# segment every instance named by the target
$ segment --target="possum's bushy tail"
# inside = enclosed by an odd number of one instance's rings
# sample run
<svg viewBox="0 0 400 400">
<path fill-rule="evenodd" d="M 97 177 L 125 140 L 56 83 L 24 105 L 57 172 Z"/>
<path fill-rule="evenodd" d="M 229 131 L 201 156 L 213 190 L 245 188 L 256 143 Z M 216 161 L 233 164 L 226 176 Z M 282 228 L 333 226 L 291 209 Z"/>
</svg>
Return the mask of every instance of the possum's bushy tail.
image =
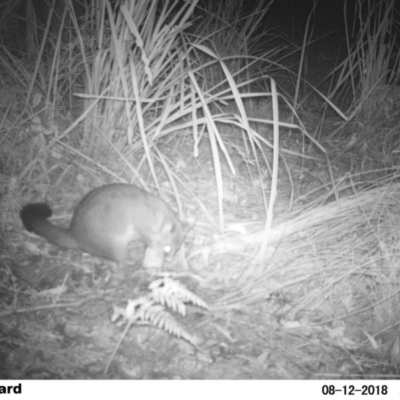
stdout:
<svg viewBox="0 0 400 400">
<path fill-rule="evenodd" d="M 48 219 L 52 214 L 51 208 L 46 203 L 34 203 L 24 206 L 20 212 L 21 219 L 24 225 L 27 230 L 45 238 L 52 243 L 66 248 L 70 248 L 74 249 L 79 247 L 76 241 L 72 236 L 69 230 L 61 227 L 56 226 L 49 222 Z"/>
</svg>

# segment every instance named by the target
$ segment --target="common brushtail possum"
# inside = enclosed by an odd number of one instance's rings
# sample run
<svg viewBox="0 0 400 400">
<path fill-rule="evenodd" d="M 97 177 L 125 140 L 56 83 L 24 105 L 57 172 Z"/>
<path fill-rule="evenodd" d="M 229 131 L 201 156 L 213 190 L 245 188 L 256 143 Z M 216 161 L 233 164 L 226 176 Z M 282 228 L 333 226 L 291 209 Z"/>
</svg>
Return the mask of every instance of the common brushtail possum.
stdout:
<svg viewBox="0 0 400 400">
<path fill-rule="evenodd" d="M 32 203 L 23 207 L 20 214 L 23 223 L 26 229 L 46 238 L 49 242 L 66 248 L 79 249 L 92 255 L 123 263 L 129 262 L 128 245 L 134 241 L 142 241 L 146 247 L 145 256 L 143 262 L 144 267 L 161 267 L 166 254 L 174 254 L 181 245 L 184 237 L 184 231 L 183 224 L 164 201 L 133 185 L 117 183 L 105 185 L 90 191 L 76 206 L 69 229 L 53 225 L 48 219 L 52 214 L 50 207 L 44 203 Z"/>
</svg>

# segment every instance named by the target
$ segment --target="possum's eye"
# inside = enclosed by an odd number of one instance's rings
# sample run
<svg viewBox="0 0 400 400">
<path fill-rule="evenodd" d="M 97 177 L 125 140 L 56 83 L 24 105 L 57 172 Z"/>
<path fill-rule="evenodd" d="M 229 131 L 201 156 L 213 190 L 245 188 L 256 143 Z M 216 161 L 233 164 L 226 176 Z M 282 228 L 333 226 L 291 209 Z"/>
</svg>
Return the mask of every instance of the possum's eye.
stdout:
<svg viewBox="0 0 400 400">
<path fill-rule="evenodd" d="M 171 246 L 166 245 L 163 249 L 166 254 L 167 252 L 167 254 L 171 252 Z"/>
</svg>

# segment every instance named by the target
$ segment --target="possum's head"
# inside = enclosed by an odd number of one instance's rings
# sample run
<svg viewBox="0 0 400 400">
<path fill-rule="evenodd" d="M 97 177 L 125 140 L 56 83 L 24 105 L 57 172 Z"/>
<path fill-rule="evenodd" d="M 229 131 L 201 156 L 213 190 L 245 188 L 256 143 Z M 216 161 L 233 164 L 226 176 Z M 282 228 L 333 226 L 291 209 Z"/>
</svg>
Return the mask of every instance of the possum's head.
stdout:
<svg viewBox="0 0 400 400">
<path fill-rule="evenodd" d="M 179 219 L 175 218 L 174 219 L 170 219 L 165 222 L 162 229 L 162 240 L 163 250 L 166 256 L 173 256 L 177 251 L 180 247 L 183 241 L 186 233 L 184 225 Z"/>
<path fill-rule="evenodd" d="M 163 266 L 165 258 L 171 259 L 181 246 L 184 239 L 187 233 L 192 226 L 179 220 L 175 215 L 171 215 L 170 217 L 165 219 L 160 230 L 158 232 L 158 239 L 155 241 L 146 248 L 145 255 L 143 261 L 143 266 L 146 268 L 152 267 L 156 268 L 160 268 Z"/>
<path fill-rule="evenodd" d="M 177 218 L 165 220 L 159 235 L 158 241 L 151 246 L 147 247 L 145 253 L 143 261 L 143 266 L 146 268 L 160 268 L 163 266 L 165 257 L 169 258 L 174 256 L 174 255 L 181 245 L 184 237 L 183 230 L 183 224 Z"/>
</svg>

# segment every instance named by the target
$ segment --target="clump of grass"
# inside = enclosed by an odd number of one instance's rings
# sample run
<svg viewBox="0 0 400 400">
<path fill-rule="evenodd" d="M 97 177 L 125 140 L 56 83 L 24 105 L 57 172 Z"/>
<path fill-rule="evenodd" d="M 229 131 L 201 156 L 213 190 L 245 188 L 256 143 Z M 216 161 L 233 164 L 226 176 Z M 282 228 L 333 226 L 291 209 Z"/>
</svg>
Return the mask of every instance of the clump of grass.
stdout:
<svg viewBox="0 0 400 400">
<path fill-rule="evenodd" d="M 221 133 L 221 127 L 238 130 L 244 151 L 244 157 L 254 159 L 260 174 L 263 168 L 277 175 L 279 146 L 279 130 L 282 126 L 307 132 L 295 124 L 285 124 L 280 120 L 278 96 L 290 106 L 290 102 L 280 95 L 273 79 L 267 75 L 269 60 L 274 59 L 273 68 L 276 68 L 281 49 L 261 54 L 262 21 L 271 3 L 257 2 L 250 11 L 241 15 L 242 1 L 228 13 L 222 5 L 209 7 L 211 17 L 194 26 L 193 21 L 206 10 L 197 9 L 197 2 L 164 2 L 139 0 L 135 2 L 122 2 L 116 7 L 108 0 L 98 0 L 86 3 L 86 8 L 77 13 L 71 0 L 67 0 L 61 8 L 50 7 L 46 24 L 32 25 L 37 41 L 32 51 L 36 58 L 32 73 L 23 65 L 16 76 L 22 76 L 21 85 L 29 86 L 24 111 L 20 114 L 31 119 L 33 114 L 41 117 L 38 126 L 44 126 L 46 139 L 52 139 L 39 149 L 44 155 L 55 146 L 61 145 L 63 149 L 95 164 L 114 178 L 113 167 L 107 165 L 103 155 L 116 159 L 123 170 L 119 178 L 134 180 L 146 188 L 148 179 L 160 191 L 160 174 L 168 178 L 180 206 L 181 188 L 185 186 L 185 178 L 174 169 L 174 160 L 161 144 L 189 133 L 193 144 L 193 157 L 199 157 L 200 142 L 207 140 L 210 144 L 218 195 L 219 225 L 224 228 L 224 189 L 221 164 L 226 162 L 233 176 L 235 171 L 228 143 Z M 273 111 L 268 118 L 251 118 L 250 99 Z M 63 108 L 71 111 L 72 123 L 60 128 L 57 124 L 57 113 Z M 32 159 L 19 178 L 28 177 L 39 161 Z M 273 128 L 274 143 L 265 138 L 255 124 L 263 131 Z M 12 72 L 15 62 L 11 55 L 3 66 Z M 275 153 L 275 165 L 271 167 L 267 153 L 271 148 Z M 274 201 L 269 201 L 262 189 L 262 203 L 273 208 Z M 227 30 L 240 40 L 228 40 Z"/>
<path fill-rule="evenodd" d="M 355 6 L 355 17 L 353 21 L 348 21 L 345 17 L 346 29 L 346 41 L 348 56 L 338 66 L 331 75 L 336 79 L 329 96 L 330 99 L 351 99 L 351 104 L 346 113 L 346 117 L 343 125 L 330 135 L 331 139 L 336 136 L 348 122 L 358 123 L 363 129 L 360 135 L 364 140 L 374 133 L 365 128 L 373 119 L 379 117 L 383 111 L 380 106 L 390 95 L 400 76 L 400 54 L 396 38 L 399 27 L 395 4 L 395 0 L 390 0 L 386 2 L 357 0 Z M 343 4 L 345 12 L 350 6 L 347 1 Z"/>
</svg>

